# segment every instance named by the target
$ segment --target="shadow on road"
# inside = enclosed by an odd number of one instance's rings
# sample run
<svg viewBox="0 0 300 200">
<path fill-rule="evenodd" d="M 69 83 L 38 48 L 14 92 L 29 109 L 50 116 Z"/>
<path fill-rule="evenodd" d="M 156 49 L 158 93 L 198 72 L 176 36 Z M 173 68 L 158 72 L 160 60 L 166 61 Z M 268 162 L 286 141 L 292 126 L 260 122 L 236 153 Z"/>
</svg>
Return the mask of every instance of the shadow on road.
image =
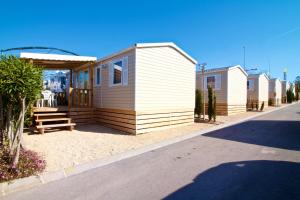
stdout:
<svg viewBox="0 0 300 200">
<path fill-rule="evenodd" d="M 300 150 L 300 121 L 281 121 L 257 120 L 249 121 L 222 129 L 214 131 L 204 134 L 204 136 L 210 137 L 241 142 L 252 144 L 260 145 L 269 147 L 273 147 L 291 150 Z"/>
<path fill-rule="evenodd" d="M 165 198 L 170 200 L 193 199 L 205 200 L 210 199 L 226 199 L 230 200 L 234 199 L 243 200 L 261 199 L 265 200 L 272 199 L 294 199 L 292 200 L 300 199 L 300 163 L 277 161 L 258 160 L 256 161 L 245 161 L 225 163 L 205 171 L 197 176 L 192 183 L 176 191 Z"/>
</svg>

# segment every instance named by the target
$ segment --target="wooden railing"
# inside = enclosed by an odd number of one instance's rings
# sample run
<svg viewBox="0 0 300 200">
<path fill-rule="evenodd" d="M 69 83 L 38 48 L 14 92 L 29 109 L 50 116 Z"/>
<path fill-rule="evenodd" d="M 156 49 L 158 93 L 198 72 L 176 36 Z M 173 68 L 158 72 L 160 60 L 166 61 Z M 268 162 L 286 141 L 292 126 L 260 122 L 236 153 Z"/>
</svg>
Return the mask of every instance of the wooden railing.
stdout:
<svg viewBox="0 0 300 200">
<path fill-rule="evenodd" d="M 74 107 L 92 107 L 92 89 L 84 89 L 70 88 L 69 97 L 69 108 Z"/>
<path fill-rule="evenodd" d="M 67 106 L 68 104 L 66 92 L 59 92 L 55 95 L 57 95 L 56 100 L 57 98 L 57 105 L 60 106 Z"/>
</svg>

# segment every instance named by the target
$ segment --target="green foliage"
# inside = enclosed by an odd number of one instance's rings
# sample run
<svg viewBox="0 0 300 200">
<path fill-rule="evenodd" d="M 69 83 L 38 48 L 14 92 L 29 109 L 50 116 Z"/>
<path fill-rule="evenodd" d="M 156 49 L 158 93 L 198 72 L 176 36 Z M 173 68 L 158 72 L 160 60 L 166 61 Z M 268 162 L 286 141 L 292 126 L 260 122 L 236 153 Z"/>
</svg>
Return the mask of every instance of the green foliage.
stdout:
<svg viewBox="0 0 300 200">
<path fill-rule="evenodd" d="M 215 123 L 216 121 L 216 96 L 214 91 L 213 94 L 213 113 L 212 116 Z"/>
<path fill-rule="evenodd" d="M 210 122 L 213 117 L 213 91 L 211 87 L 209 85 L 208 90 L 208 118 Z"/>
<path fill-rule="evenodd" d="M 256 111 L 258 111 L 259 108 L 258 101 L 255 106 L 256 107 Z"/>
<path fill-rule="evenodd" d="M 295 96 L 295 100 L 298 101 L 299 100 L 300 86 L 300 76 L 297 76 L 294 83 L 295 87 L 294 85 L 295 89 L 295 94 L 296 92 Z"/>
<path fill-rule="evenodd" d="M 292 103 L 294 100 L 295 99 L 293 91 L 293 87 L 292 87 L 286 91 L 287 101 L 287 103 Z"/>
<path fill-rule="evenodd" d="M 25 118 L 26 114 L 31 106 L 37 98 L 40 93 L 42 89 L 42 68 L 20 59 L 14 56 L 2 56 L 0 62 L 0 93 L 2 96 L 2 104 L 5 115 L 4 118 L 5 124 L 3 132 L 4 134 L 3 140 L 7 140 L 8 142 L 7 148 L 9 149 L 9 154 L 11 158 L 13 168 L 16 167 L 18 163 L 20 154 L 20 148 L 22 139 L 24 124 L 26 122 Z"/>
<path fill-rule="evenodd" d="M 271 99 L 268 100 L 268 105 L 271 106 L 273 105 L 273 100 Z"/>
<path fill-rule="evenodd" d="M 0 92 L 6 99 L 6 103 L 18 103 L 21 98 L 26 98 L 26 104 L 29 105 L 35 101 L 37 96 L 39 95 L 42 89 L 42 68 L 29 63 L 23 60 L 21 60 L 13 56 L 6 57 L 2 56 L 0 63 Z"/>
<path fill-rule="evenodd" d="M 202 112 L 203 103 L 202 100 L 202 92 L 200 90 L 196 89 L 195 98 L 195 108 L 194 112 L 198 117 L 199 118 Z"/>
<path fill-rule="evenodd" d="M 260 108 L 260 111 L 263 111 L 264 107 L 264 101 L 263 101 Z"/>
</svg>

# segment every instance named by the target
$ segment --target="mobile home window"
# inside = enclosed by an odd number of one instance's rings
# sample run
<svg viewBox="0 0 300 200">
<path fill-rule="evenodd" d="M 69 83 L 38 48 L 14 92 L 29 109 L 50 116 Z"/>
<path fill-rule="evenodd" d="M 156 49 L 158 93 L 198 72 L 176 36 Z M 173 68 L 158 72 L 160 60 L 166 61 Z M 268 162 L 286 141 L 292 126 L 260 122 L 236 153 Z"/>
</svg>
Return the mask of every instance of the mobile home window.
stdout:
<svg viewBox="0 0 300 200">
<path fill-rule="evenodd" d="M 210 76 L 208 77 L 207 78 L 207 88 L 212 87 L 210 88 L 215 89 L 215 76 Z"/>
<path fill-rule="evenodd" d="M 97 66 L 99 67 L 96 67 L 95 74 L 95 84 L 96 86 L 100 86 L 101 84 L 101 66 Z"/>
<path fill-rule="evenodd" d="M 114 63 L 113 64 L 113 84 L 121 84 L 122 82 L 122 73 L 123 63 L 122 61 L 118 61 Z"/>
<path fill-rule="evenodd" d="M 254 90 L 254 80 L 248 80 L 247 83 L 247 90 L 252 91 Z"/>
</svg>

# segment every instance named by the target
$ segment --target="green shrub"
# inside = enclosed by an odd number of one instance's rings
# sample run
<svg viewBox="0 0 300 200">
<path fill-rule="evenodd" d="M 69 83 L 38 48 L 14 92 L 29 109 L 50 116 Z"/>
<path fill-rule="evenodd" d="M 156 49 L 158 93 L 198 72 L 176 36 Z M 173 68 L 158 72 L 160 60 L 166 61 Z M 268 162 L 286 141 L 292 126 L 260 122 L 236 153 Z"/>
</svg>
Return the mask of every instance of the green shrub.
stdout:
<svg viewBox="0 0 300 200">
<path fill-rule="evenodd" d="M 273 100 L 271 99 L 268 100 L 268 105 L 271 106 L 273 105 Z"/>
<path fill-rule="evenodd" d="M 213 116 L 213 91 L 211 87 L 208 87 L 208 118 L 210 122 Z"/>
<path fill-rule="evenodd" d="M 199 118 L 202 112 L 203 103 L 202 100 L 202 92 L 200 90 L 196 89 L 195 98 L 195 107 L 194 114 L 197 115 L 198 119 Z"/>
<path fill-rule="evenodd" d="M 216 96 L 214 91 L 213 93 L 213 119 L 215 123 L 216 121 Z"/>
<path fill-rule="evenodd" d="M 255 106 L 256 107 L 256 111 L 258 111 L 259 108 L 258 101 Z"/>
<path fill-rule="evenodd" d="M 293 91 L 293 87 L 292 87 L 286 91 L 287 103 L 292 103 L 295 99 Z"/>
<path fill-rule="evenodd" d="M 264 101 L 263 101 L 260 108 L 260 111 L 263 111 L 264 107 Z"/>
</svg>

